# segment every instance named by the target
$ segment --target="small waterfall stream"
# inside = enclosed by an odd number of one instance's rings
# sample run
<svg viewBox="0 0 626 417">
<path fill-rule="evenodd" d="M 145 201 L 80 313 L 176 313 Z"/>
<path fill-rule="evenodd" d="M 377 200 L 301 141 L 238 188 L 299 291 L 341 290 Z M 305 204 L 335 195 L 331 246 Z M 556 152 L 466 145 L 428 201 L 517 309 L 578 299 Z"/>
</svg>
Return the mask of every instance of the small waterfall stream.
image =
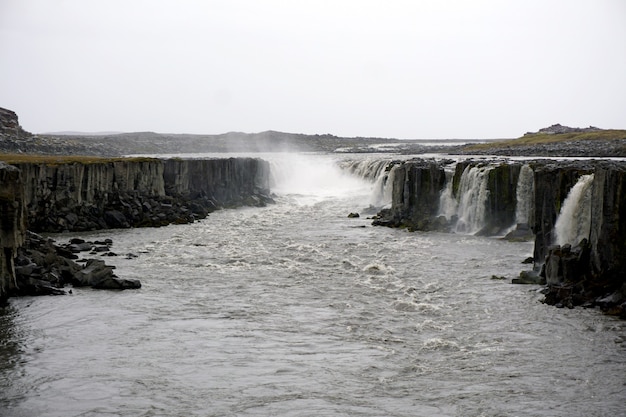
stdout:
<svg viewBox="0 0 626 417">
<path fill-rule="evenodd" d="M 453 183 L 455 171 L 453 167 L 445 169 L 446 180 L 446 184 L 441 194 L 439 205 L 439 214 L 444 216 L 449 221 L 453 219 L 457 215 L 458 207 L 458 202 L 454 196 Z"/>
<path fill-rule="evenodd" d="M 460 234 L 474 234 L 480 231 L 484 227 L 486 211 L 486 202 L 490 192 L 488 189 L 488 173 L 494 167 L 488 166 L 467 166 L 461 176 L 458 194 L 458 208 L 457 212 L 458 218 L 454 231 Z"/>
<path fill-rule="evenodd" d="M 387 159 L 371 159 L 352 160 L 348 160 L 344 161 L 340 164 L 341 168 L 349 172 L 354 175 L 374 183 L 374 188 L 371 197 L 370 205 L 377 208 L 385 207 L 391 205 L 392 195 L 392 185 L 395 172 L 397 165 Z"/>
<path fill-rule="evenodd" d="M 516 224 L 523 224 L 528 225 L 530 213 L 534 204 L 534 173 L 531 167 L 527 164 L 524 164 L 521 168 L 517 184 L 516 193 Z"/>
<path fill-rule="evenodd" d="M 589 238 L 591 222 L 591 207 L 593 174 L 590 174 L 581 176 L 576 184 L 572 187 L 562 205 L 561 210 L 555 224 L 554 232 L 555 243 L 559 245 L 569 244 L 576 245 L 584 238 Z"/>
<path fill-rule="evenodd" d="M 439 204 L 439 214 L 446 217 L 449 222 L 454 223 L 452 230 L 456 233 L 461 234 L 474 234 L 480 231 L 485 225 L 486 202 L 489 195 L 488 184 L 488 174 L 492 167 L 488 166 L 468 166 L 464 170 L 461 176 L 457 193 L 455 196 L 454 191 L 454 167 L 448 167 L 445 172 L 446 176 L 446 184 L 441 193 Z"/>
</svg>

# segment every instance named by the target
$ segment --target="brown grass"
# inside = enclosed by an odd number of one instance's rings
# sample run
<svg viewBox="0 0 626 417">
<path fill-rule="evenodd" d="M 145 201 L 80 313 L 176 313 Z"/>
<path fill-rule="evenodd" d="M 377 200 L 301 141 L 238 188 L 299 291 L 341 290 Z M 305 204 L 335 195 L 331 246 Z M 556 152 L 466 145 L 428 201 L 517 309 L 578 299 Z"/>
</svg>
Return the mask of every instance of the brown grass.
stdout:
<svg viewBox="0 0 626 417">
<path fill-rule="evenodd" d="M 138 157 L 105 157 L 78 155 L 52 155 L 30 154 L 6 154 L 0 153 L 0 160 L 8 164 L 29 163 L 47 164 L 51 165 L 76 163 L 87 164 L 94 164 L 114 162 L 135 162 L 156 161 L 156 158 Z"/>
<path fill-rule="evenodd" d="M 495 148 L 522 146 L 529 146 L 569 141 L 588 141 L 597 140 L 606 141 L 622 139 L 626 139 L 626 130 L 619 130 L 611 129 L 592 132 L 569 133 L 555 134 L 548 134 L 542 133 L 528 134 L 517 139 L 504 140 L 500 141 L 494 141 L 467 146 L 465 149 L 472 150 L 483 150 Z"/>
</svg>

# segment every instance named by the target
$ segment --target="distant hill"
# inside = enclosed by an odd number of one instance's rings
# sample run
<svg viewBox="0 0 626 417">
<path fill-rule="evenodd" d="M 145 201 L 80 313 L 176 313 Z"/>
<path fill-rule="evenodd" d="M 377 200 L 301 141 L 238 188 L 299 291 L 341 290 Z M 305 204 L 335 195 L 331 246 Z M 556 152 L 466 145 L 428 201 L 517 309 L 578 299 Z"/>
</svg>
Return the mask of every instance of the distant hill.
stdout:
<svg viewBox="0 0 626 417">
<path fill-rule="evenodd" d="M 39 135 L 52 136 L 97 136 L 110 135 L 121 134 L 125 132 L 112 131 L 96 132 L 91 132 L 69 131 L 61 131 L 57 132 L 44 132 Z"/>
<path fill-rule="evenodd" d="M 464 154 L 481 154 L 518 156 L 559 156 L 614 157 L 626 157 L 626 130 L 612 129 L 602 129 L 591 126 L 587 128 L 574 128 L 557 124 L 541 129 L 537 132 L 529 132 L 520 138 L 500 141 L 491 141 L 479 144 L 465 146 L 458 151 Z"/>
<path fill-rule="evenodd" d="M 142 132 L 103 134 L 83 134 L 73 135 L 68 133 L 39 135 L 30 139 L 10 144 L 9 149 L 0 145 L 0 150 L 34 153 L 57 154 L 72 154 L 107 156 L 202 153 L 221 153 L 288 152 L 319 152 L 392 153 L 415 154 L 446 151 L 451 148 L 449 141 L 429 141 L 428 147 L 421 141 L 366 137 L 340 137 L 329 134 L 314 135 L 273 131 L 256 133 L 231 132 L 215 135 L 189 134 L 167 134 L 151 132 Z M 434 147 L 433 142 L 442 144 Z"/>
<path fill-rule="evenodd" d="M 0 107 L 0 152 L 51 155 L 76 155 L 113 157 L 126 155 L 208 153 L 220 153 L 233 152 L 240 153 L 289 151 L 297 152 L 388 153 L 415 155 L 427 153 L 467 154 L 515 156 L 561 156 L 626 157 L 626 130 L 602 129 L 591 126 L 587 128 L 573 128 L 556 124 L 535 132 L 529 132 L 517 139 L 499 140 L 464 140 L 465 144 L 460 144 L 458 140 L 404 140 L 389 138 L 363 137 L 340 137 L 330 134 L 308 134 L 268 131 L 257 133 L 230 132 L 221 134 L 169 134 L 150 132 L 134 132 L 130 133 L 108 132 L 87 133 L 68 131 L 34 135 L 22 129 L 14 112 Z"/>
</svg>

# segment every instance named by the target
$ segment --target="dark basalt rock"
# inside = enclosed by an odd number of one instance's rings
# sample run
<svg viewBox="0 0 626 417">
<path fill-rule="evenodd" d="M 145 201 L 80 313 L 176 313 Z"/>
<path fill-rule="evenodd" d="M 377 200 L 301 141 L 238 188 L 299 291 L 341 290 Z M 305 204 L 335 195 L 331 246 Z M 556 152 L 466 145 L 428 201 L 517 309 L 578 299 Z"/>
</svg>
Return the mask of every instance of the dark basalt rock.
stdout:
<svg viewBox="0 0 626 417">
<path fill-rule="evenodd" d="M 543 285 L 547 284 L 545 278 L 540 276 L 537 272 L 533 271 L 522 271 L 518 278 L 513 278 L 512 281 L 513 284 L 526 284 Z"/>
<path fill-rule="evenodd" d="M 115 267 L 106 265 L 104 261 L 96 259 L 88 259 L 83 267 L 73 260 L 77 257 L 74 251 L 67 249 L 82 247 L 88 252 L 96 243 L 73 239 L 69 242 L 82 242 L 58 245 L 50 239 L 46 239 L 36 234 L 29 232 L 23 246 L 18 249 L 18 255 L 16 259 L 15 276 L 16 287 L 9 295 L 54 295 L 65 294 L 64 287 L 69 284 L 76 287 L 87 286 L 99 289 L 135 289 L 141 287 L 141 283 L 137 280 L 119 278 L 113 272 Z M 107 245 L 112 245 L 111 241 L 107 240 Z M 108 251 L 110 246 L 102 246 Z"/>
<path fill-rule="evenodd" d="M 445 177 L 444 165 L 440 162 L 432 160 L 425 160 L 417 159 L 395 165 L 392 186 L 392 208 L 380 211 L 374 220 L 373 225 L 396 227 L 406 227 L 412 230 L 440 230 L 448 225 L 441 223 L 438 214 L 440 194 L 445 184 Z"/>
<path fill-rule="evenodd" d="M 191 223 L 203 218 L 216 209 L 243 206 L 263 206 L 273 201 L 269 194 L 269 163 L 256 158 L 227 158 L 199 160 L 119 160 L 108 162 L 54 164 L 18 163 L 24 185 L 23 198 L 29 229 L 38 232 L 86 231 L 111 228 L 148 227 L 158 227 L 173 224 Z"/>
<path fill-rule="evenodd" d="M 136 289 L 141 288 L 141 284 L 139 280 L 133 279 L 122 279 L 115 276 L 111 276 L 103 279 L 96 283 L 91 286 L 94 288 L 99 289 L 123 290 L 128 289 Z"/>
</svg>

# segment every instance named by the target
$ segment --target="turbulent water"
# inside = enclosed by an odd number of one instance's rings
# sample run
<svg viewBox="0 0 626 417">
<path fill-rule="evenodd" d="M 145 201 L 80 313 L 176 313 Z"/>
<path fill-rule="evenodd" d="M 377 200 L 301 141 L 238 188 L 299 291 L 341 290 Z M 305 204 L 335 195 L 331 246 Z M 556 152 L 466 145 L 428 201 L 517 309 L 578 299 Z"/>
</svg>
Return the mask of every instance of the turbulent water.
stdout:
<svg viewBox="0 0 626 417">
<path fill-rule="evenodd" d="M 372 227 L 366 217 L 346 218 L 381 200 L 380 165 L 368 180 L 342 175 L 329 156 L 292 157 L 296 164 L 274 163 L 276 203 L 267 207 L 219 211 L 194 224 L 151 229 L 107 231 L 81 236 L 93 239 L 112 237 L 117 254 L 136 253 L 138 258 L 107 258 L 120 276 L 142 280 L 141 290 L 117 292 L 77 288 L 68 296 L 12 299 L 0 316 L 0 416 L 556 416 L 624 416 L 626 411 L 626 324 L 589 309 L 559 309 L 541 304 L 537 286 L 512 286 L 509 279 L 524 269 L 520 262 L 532 253 L 532 244 L 459 234 L 423 233 Z"/>
</svg>

